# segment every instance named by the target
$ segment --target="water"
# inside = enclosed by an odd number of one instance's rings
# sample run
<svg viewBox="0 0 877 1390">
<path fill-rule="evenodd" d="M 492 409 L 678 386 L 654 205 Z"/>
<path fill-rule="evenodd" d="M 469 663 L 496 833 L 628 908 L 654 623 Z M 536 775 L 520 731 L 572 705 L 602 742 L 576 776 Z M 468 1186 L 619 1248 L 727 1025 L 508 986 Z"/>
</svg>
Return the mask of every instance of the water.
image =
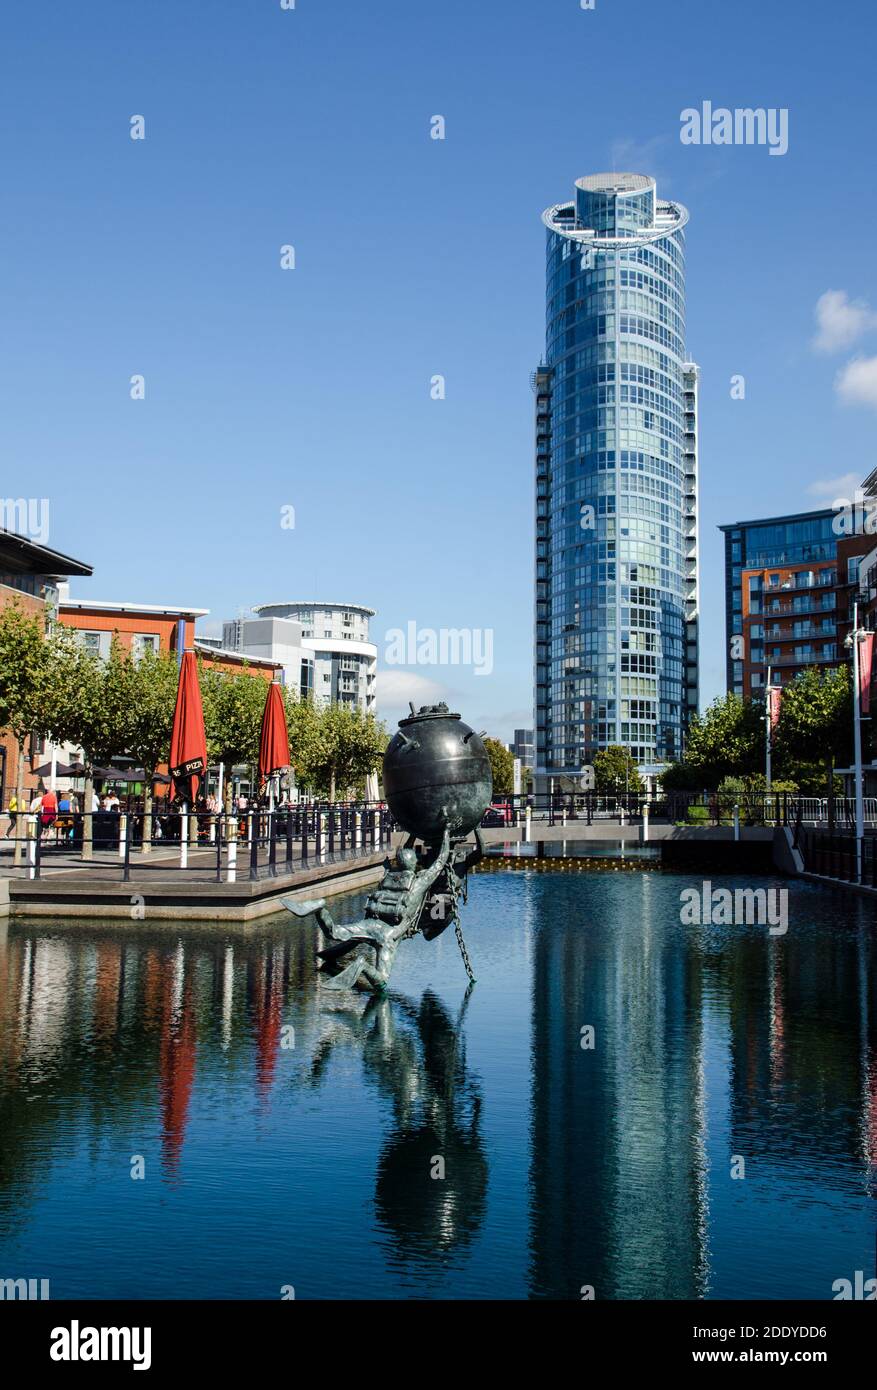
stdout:
<svg viewBox="0 0 877 1390">
<path fill-rule="evenodd" d="M 467 941 L 480 981 L 469 996 L 453 933 L 402 945 L 389 998 L 377 1003 L 318 991 L 311 961 L 312 929 L 286 915 L 247 927 L 131 924 L 17 924 L 0 945 L 0 1277 L 49 1278 L 52 1298 L 278 1298 L 291 1285 L 297 1298 L 577 1298 L 588 1284 L 599 1298 L 831 1298 L 835 1279 L 874 1276 L 877 1108 L 874 908 L 809 884 L 790 886 L 788 934 L 771 937 L 763 926 L 682 926 L 679 893 L 694 880 L 659 872 L 524 872 L 477 875 L 464 916 Z M 362 905 L 356 897 L 332 905 L 339 919 Z M 580 1046 L 587 1026 L 595 1029 L 593 1050 Z"/>
</svg>

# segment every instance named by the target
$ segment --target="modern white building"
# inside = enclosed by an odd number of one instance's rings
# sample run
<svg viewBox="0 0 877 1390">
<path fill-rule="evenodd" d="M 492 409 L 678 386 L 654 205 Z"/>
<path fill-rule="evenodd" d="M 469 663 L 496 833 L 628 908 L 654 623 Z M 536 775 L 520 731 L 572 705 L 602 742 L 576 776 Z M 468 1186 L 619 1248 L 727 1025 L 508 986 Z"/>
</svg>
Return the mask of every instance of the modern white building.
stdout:
<svg viewBox="0 0 877 1390">
<path fill-rule="evenodd" d="M 546 339 L 544 357 L 531 379 L 536 398 L 535 774 L 537 791 L 578 776 L 598 752 L 616 744 L 626 747 L 647 776 L 681 757 L 689 721 L 698 701 L 698 370 L 685 349 L 685 207 L 658 197 L 653 177 L 612 172 L 578 178 L 573 198 L 547 208 Z"/>
<path fill-rule="evenodd" d="M 303 696 L 312 695 L 318 704 L 348 703 L 367 713 L 376 711 L 377 648 L 369 639 L 369 620 L 376 611 L 361 605 L 314 601 L 264 604 L 254 607 L 254 618 L 242 617 L 223 624 L 222 646 L 249 656 L 271 659 L 283 667 L 285 684 L 297 690 Z"/>
</svg>

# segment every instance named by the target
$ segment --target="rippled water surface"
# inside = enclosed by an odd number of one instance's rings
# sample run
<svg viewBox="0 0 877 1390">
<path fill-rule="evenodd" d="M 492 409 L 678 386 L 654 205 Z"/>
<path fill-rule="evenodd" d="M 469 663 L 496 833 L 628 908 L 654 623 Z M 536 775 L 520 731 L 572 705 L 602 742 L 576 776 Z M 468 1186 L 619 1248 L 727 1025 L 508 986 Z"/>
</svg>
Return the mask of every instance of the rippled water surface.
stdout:
<svg viewBox="0 0 877 1390">
<path fill-rule="evenodd" d="M 49 1278 L 52 1297 L 277 1298 L 291 1285 L 297 1298 L 578 1298 L 589 1284 L 598 1298 L 705 1297 L 831 1298 L 834 1279 L 873 1276 L 877 1182 L 877 1006 L 874 908 L 809 884 L 790 887 L 788 932 L 771 936 L 764 927 L 682 925 L 679 894 L 695 880 L 627 869 L 616 872 L 507 872 L 476 876 L 463 923 L 479 982 L 470 994 L 453 934 L 401 946 L 389 997 L 376 1002 L 319 988 L 312 964 L 314 925 L 284 915 L 250 926 L 21 923 L 0 938 L 0 1277 Z M 335 917 L 354 916 L 362 898 L 334 901 Z"/>
</svg>

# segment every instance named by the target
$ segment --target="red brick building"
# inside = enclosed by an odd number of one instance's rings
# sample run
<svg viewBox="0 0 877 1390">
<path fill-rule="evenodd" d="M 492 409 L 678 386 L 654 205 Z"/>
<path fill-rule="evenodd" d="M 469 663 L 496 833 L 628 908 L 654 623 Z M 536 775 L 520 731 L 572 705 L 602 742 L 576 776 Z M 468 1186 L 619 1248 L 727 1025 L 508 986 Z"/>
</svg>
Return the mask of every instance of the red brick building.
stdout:
<svg viewBox="0 0 877 1390">
<path fill-rule="evenodd" d="M 88 577 L 93 573 L 90 566 L 18 534 L 0 530 L 0 608 L 15 602 L 25 613 L 38 615 L 44 621 L 48 613 L 56 611 L 61 588 L 70 577 Z M 5 808 L 14 789 L 19 749 L 16 741 L 8 732 L 0 731 L 0 805 Z M 33 772 L 38 752 L 27 740 L 24 786 L 29 793 L 35 790 L 38 780 Z"/>
<path fill-rule="evenodd" d="M 845 586 L 839 583 L 837 559 L 826 560 L 758 569 L 744 569 L 742 578 L 743 662 L 743 698 L 747 700 L 764 688 L 769 667 L 772 685 L 785 685 L 801 672 L 812 668 L 825 669 L 845 663 L 846 655 L 838 639 L 839 604 Z"/>
<path fill-rule="evenodd" d="M 16 601 L 24 611 L 46 618 L 50 612 L 61 625 L 77 630 L 86 648 L 106 658 L 115 635 L 135 656 L 149 649 L 157 653 L 194 649 L 205 667 L 234 673 L 246 669 L 268 681 L 280 678 L 282 668 L 272 661 L 225 650 L 195 636 L 195 623 L 210 610 L 172 605 L 155 605 L 68 598 L 66 581 L 71 577 L 90 577 L 91 567 L 12 533 L 0 532 L 0 605 Z M 9 733 L 0 735 L 0 803 L 5 808 L 15 787 L 18 747 Z M 27 740 L 24 786 L 29 798 L 42 780 L 35 770 L 49 761 L 52 749 L 44 740 Z"/>
<path fill-rule="evenodd" d="M 193 649 L 195 622 L 208 613 L 207 609 L 70 599 L 62 597 L 57 611 L 60 624 L 80 631 L 85 648 L 102 657 L 108 657 L 113 636 L 117 636 L 123 646 L 133 651 L 135 656 L 148 649 L 157 653 L 178 651 L 181 635 L 184 651 Z"/>
<path fill-rule="evenodd" d="M 195 622 L 210 610 L 178 606 L 137 604 L 61 598 L 58 611 L 59 623 L 77 630 L 87 648 L 102 658 L 108 657 L 114 636 L 136 656 L 147 650 L 160 653 L 194 650 L 205 668 L 237 673 L 245 669 L 269 682 L 280 677 L 281 667 L 274 662 L 222 649 L 209 642 L 195 637 Z M 41 751 L 44 757 L 51 755 L 45 746 Z M 120 756 L 119 765 L 126 765 L 128 760 Z M 166 774 L 166 765 L 157 770 Z"/>
</svg>

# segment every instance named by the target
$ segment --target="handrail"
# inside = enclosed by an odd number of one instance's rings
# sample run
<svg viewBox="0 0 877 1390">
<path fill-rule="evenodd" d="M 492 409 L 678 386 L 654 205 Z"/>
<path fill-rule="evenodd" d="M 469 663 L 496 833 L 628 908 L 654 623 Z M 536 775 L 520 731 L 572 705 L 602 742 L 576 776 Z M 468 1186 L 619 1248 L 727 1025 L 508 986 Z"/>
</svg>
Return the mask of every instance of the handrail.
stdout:
<svg viewBox="0 0 877 1390">
<path fill-rule="evenodd" d="M 395 823 L 384 803 L 343 803 L 339 805 L 304 805 L 276 808 L 260 807 L 232 814 L 182 810 L 166 828 L 170 833 L 154 834 L 155 824 L 143 845 L 144 817 L 123 812 L 74 813 L 44 822 L 40 812 L 24 812 L 17 820 L 23 831 L 0 841 L 0 849 L 23 845 L 22 863 L 11 867 L 31 880 L 40 879 L 47 868 L 55 876 L 92 870 L 105 880 L 109 871 L 118 869 L 122 882 L 130 882 L 133 870 L 139 876 L 196 873 L 217 882 L 237 882 L 239 847 L 246 849 L 250 881 L 291 876 L 312 864 L 340 863 L 372 854 L 391 845 Z"/>
</svg>

